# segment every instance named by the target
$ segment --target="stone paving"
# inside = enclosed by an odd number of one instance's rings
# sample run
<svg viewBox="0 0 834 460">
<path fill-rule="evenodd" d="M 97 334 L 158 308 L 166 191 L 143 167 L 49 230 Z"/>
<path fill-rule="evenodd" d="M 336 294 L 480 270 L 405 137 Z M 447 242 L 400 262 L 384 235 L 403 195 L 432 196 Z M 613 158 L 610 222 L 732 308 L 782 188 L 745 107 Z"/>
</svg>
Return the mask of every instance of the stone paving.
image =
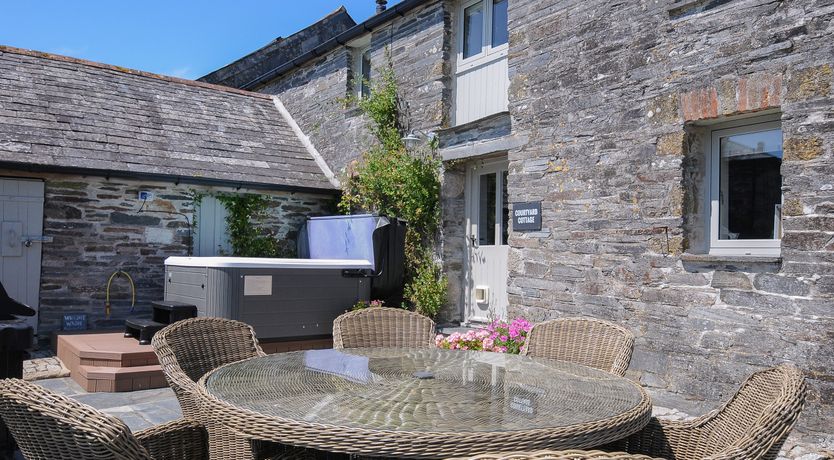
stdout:
<svg viewBox="0 0 834 460">
<path fill-rule="evenodd" d="M 114 393 L 88 393 L 74 381 L 70 378 L 58 378 L 37 381 L 39 385 L 93 407 L 121 419 L 133 432 L 177 419 L 181 417 L 181 410 L 173 392 L 170 388 L 164 388 L 130 392 Z"/>
</svg>

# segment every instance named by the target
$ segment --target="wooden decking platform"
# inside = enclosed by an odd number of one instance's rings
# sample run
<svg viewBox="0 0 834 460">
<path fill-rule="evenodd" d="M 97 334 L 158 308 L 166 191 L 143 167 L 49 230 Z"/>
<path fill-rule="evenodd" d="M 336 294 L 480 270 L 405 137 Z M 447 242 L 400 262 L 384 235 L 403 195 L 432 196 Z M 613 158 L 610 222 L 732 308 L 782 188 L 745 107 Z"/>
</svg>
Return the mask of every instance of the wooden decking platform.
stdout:
<svg viewBox="0 0 834 460">
<path fill-rule="evenodd" d="M 123 392 L 166 387 L 167 383 L 151 345 L 142 345 L 134 338 L 124 338 L 122 332 L 61 335 L 57 337 L 57 356 L 70 371 L 70 377 L 88 392 Z M 284 341 L 264 341 L 260 343 L 266 353 L 277 353 L 302 350 L 332 348 L 332 338 L 311 339 Z"/>
<path fill-rule="evenodd" d="M 151 345 L 140 345 L 136 339 L 123 337 L 123 332 L 116 333 L 65 335 L 58 336 L 57 349 L 58 357 L 70 371 L 73 379 L 88 392 L 118 392 L 160 388 L 168 386 Z"/>
</svg>

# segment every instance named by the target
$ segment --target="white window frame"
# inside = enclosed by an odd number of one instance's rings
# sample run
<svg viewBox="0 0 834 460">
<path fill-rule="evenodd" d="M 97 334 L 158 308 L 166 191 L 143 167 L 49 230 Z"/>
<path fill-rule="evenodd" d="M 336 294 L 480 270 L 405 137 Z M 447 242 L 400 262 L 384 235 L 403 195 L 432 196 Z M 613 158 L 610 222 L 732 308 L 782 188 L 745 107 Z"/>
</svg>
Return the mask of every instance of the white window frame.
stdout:
<svg viewBox="0 0 834 460">
<path fill-rule="evenodd" d="M 493 20 L 492 15 L 494 0 L 466 0 L 461 3 L 458 9 L 457 32 L 457 72 L 460 73 L 473 68 L 507 57 L 509 44 L 505 43 L 496 47 L 492 47 L 492 24 Z M 483 2 L 484 16 L 482 35 L 482 45 L 481 52 L 464 59 L 464 13 L 467 7 Z"/>
<path fill-rule="evenodd" d="M 708 197 L 710 247 L 709 254 L 721 256 L 748 256 L 777 257 L 781 256 L 781 239 L 719 240 L 720 205 L 720 139 L 729 135 L 767 131 L 782 128 L 779 114 L 767 116 L 745 119 L 716 126 L 710 132 L 710 151 L 707 157 L 707 168 L 710 184 Z"/>
<path fill-rule="evenodd" d="M 370 45 L 366 45 L 361 47 L 352 48 L 352 67 L 353 80 L 352 84 L 353 86 L 352 91 L 355 96 L 360 99 L 364 97 L 362 90 L 363 68 L 363 56 L 365 53 L 370 51 Z"/>
</svg>

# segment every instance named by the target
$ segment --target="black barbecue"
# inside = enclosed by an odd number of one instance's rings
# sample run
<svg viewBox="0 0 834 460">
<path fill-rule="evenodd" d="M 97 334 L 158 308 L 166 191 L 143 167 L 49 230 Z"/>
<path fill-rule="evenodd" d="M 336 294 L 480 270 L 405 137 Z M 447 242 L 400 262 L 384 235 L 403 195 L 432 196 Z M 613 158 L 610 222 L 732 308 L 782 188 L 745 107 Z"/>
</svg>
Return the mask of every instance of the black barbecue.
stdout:
<svg viewBox="0 0 834 460">
<path fill-rule="evenodd" d="M 33 328 L 24 320 L 17 317 L 22 316 L 32 317 L 36 314 L 35 310 L 24 304 L 10 297 L 0 282 L 0 378 L 22 378 L 24 359 L 28 358 L 28 350 L 32 347 L 33 337 Z M 14 444 L 10 434 L 0 420 L 0 458 L 10 458 L 14 448 Z"/>
</svg>

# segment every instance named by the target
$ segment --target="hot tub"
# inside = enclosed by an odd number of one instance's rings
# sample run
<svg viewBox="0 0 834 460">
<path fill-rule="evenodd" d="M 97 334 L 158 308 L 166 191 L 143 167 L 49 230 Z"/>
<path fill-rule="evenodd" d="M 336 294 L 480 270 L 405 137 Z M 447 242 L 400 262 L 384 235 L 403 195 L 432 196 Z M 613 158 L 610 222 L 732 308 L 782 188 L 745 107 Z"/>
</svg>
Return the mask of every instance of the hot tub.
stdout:
<svg viewBox="0 0 834 460">
<path fill-rule="evenodd" d="M 190 303 L 197 306 L 199 316 L 213 316 L 239 320 L 253 326 L 259 339 L 286 339 L 326 335 L 332 333 L 332 323 L 335 318 L 361 300 L 370 300 L 370 279 L 359 274 L 373 270 L 373 263 L 367 260 L 238 258 L 234 257 L 168 257 L 165 262 L 165 299 Z"/>
<path fill-rule="evenodd" d="M 403 296 L 403 270 L 405 225 L 403 221 L 372 215 L 311 217 L 300 234 L 299 253 L 303 258 L 285 259 L 222 257 L 171 257 L 165 260 L 165 300 L 186 302 L 197 306 L 199 316 L 213 316 L 239 320 L 252 325 L 260 339 L 288 339 L 332 334 L 332 321 L 360 301 L 381 300 L 390 306 L 400 306 Z"/>
</svg>

